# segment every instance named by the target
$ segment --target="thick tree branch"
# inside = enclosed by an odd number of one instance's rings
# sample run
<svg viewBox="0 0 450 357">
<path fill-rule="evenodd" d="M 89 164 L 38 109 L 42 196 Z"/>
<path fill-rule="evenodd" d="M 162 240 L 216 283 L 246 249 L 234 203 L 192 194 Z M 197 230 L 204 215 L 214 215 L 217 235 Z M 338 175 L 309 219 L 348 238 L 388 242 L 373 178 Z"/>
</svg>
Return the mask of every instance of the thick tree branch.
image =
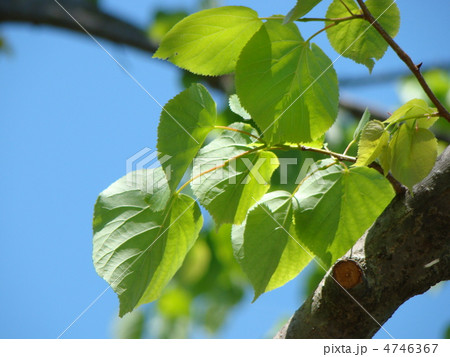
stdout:
<svg viewBox="0 0 450 357">
<path fill-rule="evenodd" d="M 423 293 L 438 282 L 450 279 L 450 146 L 438 159 L 434 168 L 427 178 L 413 188 L 414 196 L 407 193 L 396 197 L 374 224 L 346 255 L 340 261 L 351 260 L 362 274 L 361 280 L 356 279 L 353 287 L 345 291 L 331 278 L 332 274 L 340 280 L 336 275 L 337 263 L 330 269 L 316 290 L 306 301 L 276 336 L 278 338 L 371 338 L 381 327 L 349 297 L 348 292 L 380 323 L 384 324 L 401 305 L 411 297 Z M 345 276 L 339 283 L 346 286 Z"/>
<path fill-rule="evenodd" d="M 378 32 L 391 47 L 395 51 L 398 56 L 407 66 L 413 74 L 417 79 L 420 84 L 427 95 L 436 107 L 441 116 L 450 122 L 450 114 L 447 110 L 435 95 L 425 80 L 420 70 L 420 65 L 416 65 L 409 56 L 393 39 L 376 20 L 370 12 L 363 0 L 357 0 L 358 3 L 363 12 L 365 19 L 372 24 L 373 28 Z"/>
<path fill-rule="evenodd" d="M 145 31 L 134 25 L 115 16 L 109 14 L 83 0 L 58 0 L 61 5 L 95 38 L 102 38 L 110 41 L 139 49 L 152 54 L 156 51 L 158 44 L 151 41 L 145 33 Z M 84 30 L 53 0 L 0 0 L 0 23 L 5 22 L 11 22 L 30 23 L 38 25 L 48 25 L 66 29 L 84 34 Z M 199 79 L 207 83 L 212 87 L 223 91 L 228 94 L 231 91 L 233 82 L 230 76 L 222 76 L 218 77 L 199 77 Z"/>
<path fill-rule="evenodd" d="M 148 38 L 143 30 L 127 22 L 106 13 L 84 1 L 76 0 L 59 0 L 62 6 L 84 26 L 89 33 L 96 37 L 100 37 L 117 43 L 135 47 L 145 51 L 153 53 L 157 49 L 157 44 L 151 42 Z M 0 22 L 21 22 L 50 25 L 78 32 L 84 33 L 80 26 L 67 15 L 55 1 L 51 0 L 0 0 Z"/>
</svg>

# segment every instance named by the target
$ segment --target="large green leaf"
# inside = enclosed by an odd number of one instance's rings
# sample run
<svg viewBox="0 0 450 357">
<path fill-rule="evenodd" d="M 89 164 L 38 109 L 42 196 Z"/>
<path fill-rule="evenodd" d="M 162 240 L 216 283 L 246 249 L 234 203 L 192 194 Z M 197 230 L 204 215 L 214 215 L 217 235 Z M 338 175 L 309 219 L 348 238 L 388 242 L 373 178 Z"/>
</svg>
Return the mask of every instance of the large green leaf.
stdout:
<svg viewBox="0 0 450 357">
<path fill-rule="evenodd" d="M 338 24 L 327 29 L 327 35 L 330 42 L 334 49 L 343 56 L 351 59 L 368 67 L 369 71 L 372 71 L 376 60 L 381 59 L 388 48 L 388 44 L 372 26 L 369 22 L 363 19 L 354 19 L 350 21 L 345 21 Z M 389 0 L 367 0 L 365 3 L 372 14 L 391 37 L 395 37 L 398 32 L 400 25 L 400 13 L 395 1 Z M 354 0 L 335 0 L 330 5 L 326 15 L 329 18 L 340 18 L 349 16 L 349 12 L 342 3 L 343 1 L 354 14 L 362 13 L 359 7 Z"/>
<path fill-rule="evenodd" d="M 191 184 L 194 194 L 198 197 L 200 202 L 209 212 L 217 224 L 230 223 L 240 224 L 244 220 L 248 210 L 254 203 L 253 198 L 258 200 L 266 193 L 270 186 L 270 179 L 273 172 L 278 166 L 278 160 L 275 154 L 265 151 L 245 153 L 255 148 L 252 144 L 254 140 L 249 136 L 239 132 L 225 131 L 222 134 L 205 147 L 201 149 L 197 157 L 194 161 L 193 175 L 194 179 Z M 258 135 L 257 131 L 249 125 L 241 123 L 234 123 L 230 127 L 253 134 Z M 239 155 L 243 156 L 237 159 L 229 159 Z M 207 172 L 200 176 L 202 172 Z"/>
<path fill-rule="evenodd" d="M 205 87 L 200 84 L 194 84 L 171 100 L 165 105 L 161 115 L 160 122 L 158 128 L 158 138 L 157 147 L 161 163 L 167 175 L 169 186 L 172 190 L 176 189 L 185 172 L 202 145 L 208 134 L 214 127 L 216 120 L 216 106 L 214 101 Z"/>
<path fill-rule="evenodd" d="M 268 141 L 277 143 L 284 142 L 310 142 L 318 138 L 326 132 L 333 123 L 337 115 L 338 107 L 338 86 L 337 77 L 330 60 L 318 46 L 305 42 L 295 24 L 282 25 L 281 20 L 271 20 L 266 22 L 247 44 L 243 50 L 236 68 L 236 89 L 242 104 L 263 132 Z"/>
<path fill-rule="evenodd" d="M 255 293 L 254 300 L 263 293 L 283 285 L 296 276 L 312 260 L 312 254 L 302 248 L 296 240 L 292 222 L 292 198 L 290 193 L 283 191 L 274 191 L 264 196 L 262 200 L 251 209 L 242 225 L 233 225 L 232 236 L 233 250 L 238 261 L 249 278 L 254 288 Z"/>
<path fill-rule="evenodd" d="M 95 206 L 93 226 L 94 235 L 93 242 L 93 260 L 97 273 L 107 281 L 118 295 L 120 302 L 120 317 L 141 304 L 151 302 L 158 298 L 164 288 L 181 265 L 187 253 L 197 238 L 203 222 L 199 208 L 193 199 L 182 194 L 171 196 L 163 171 L 159 168 L 132 172 L 118 180 L 100 194 Z"/>
<path fill-rule="evenodd" d="M 301 243 L 305 244 L 312 252 L 322 259 L 325 264 L 330 265 L 350 249 L 363 233 L 368 229 L 389 203 L 394 196 L 394 192 L 388 180 L 375 170 L 365 167 L 353 167 L 348 169 L 337 164 L 325 169 L 319 170 L 302 184 L 295 195 L 298 205 L 294 205 L 294 215 L 296 231 Z"/>
<path fill-rule="evenodd" d="M 386 130 L 382 122 L 375 120 L 368 123 L 363 130 L 361 136 L 358 147 L 358 158 L 355 166 L 367 166 L 373 162 L 388 146 L 389 138 L 389 134 Z"/>
<path fill-rule="evenodd" d="M 430 108 L 427 102 L 421 99 L 414 99 L 409 101 L 403 105 L 393 113 L 386 121 L 386 122 L 391 124 L 396 123 L 403 121 L 410 127 L 429 128 L 437 121 L 438 117 L 428 117 L 426 116 L 436 112 L 436 108 Z M 418 117 L 423 117 L 419 119 L 411 119 Z"/>
<path fill-rule="evenodd" d="M 286 16 L 283 22 L 285 24 L 290 23 L 302 17 L 311 11 L 316 5 L 322 1 L 323 0 L 297 0 L 297 2 L 295 6 L 289 12 Z"/>
<path fill-rule="evenodd" d="M 249 8 L 240 6 L 228 6 L 204 10 L 193 14 L 185 18 L 173 27 L 162 40 L 161 44 L 154 57 L 169 60 L 176 65 L 197 74 L 208 75 L 220 75 L 234 71 L 237 59 L 243 47 L 253 35 L 261 27 L 262 23 L 255 11 Z"/>
<path fill-rule="evenodd" d="M 427 176 L 434 166 L 437 156 L 437 141 L 433 133 L 427 129 L 423 128 L 412 128 L 406 125 L 402 125 L 394 135 L 391 141 L 390 146 L 391 164 L 390 168 L 393 176 L 410 189 L 417 183 Z"/>
</svg>

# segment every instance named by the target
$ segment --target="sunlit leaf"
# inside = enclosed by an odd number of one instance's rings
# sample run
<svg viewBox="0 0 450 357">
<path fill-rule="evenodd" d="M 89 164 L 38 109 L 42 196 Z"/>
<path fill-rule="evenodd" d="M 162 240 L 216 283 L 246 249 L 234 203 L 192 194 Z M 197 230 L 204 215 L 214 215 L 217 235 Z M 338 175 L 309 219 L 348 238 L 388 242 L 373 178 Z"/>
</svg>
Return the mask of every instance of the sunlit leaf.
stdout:
<svg viewBox="0 0 450 357">
<path fill-rule="evenodd" d="M 375 64 L 375 60 L 381 59 L 388 48 L 388 44 L 372 26 L 369 22 L 363 19 L 353 19 L 350 21 L 345 21 L 338 24 L 327 29 L 327 35 L 330 42 L 334 49 L 340 54 L 357 62 L 365 65 L 371 72 Z M 364 2 L 374 17 L 391 37 L 395 37 L 399 30 L 400 24 L 400 13 L 395 1 L 389 0 L 368 0 Z M 350 16 L 348 11 L 342 3 L 343 1 L 354 14 L 361 14 L 359 7 L 354 0 L 334 0 L 329 7 L 326 16 L 328 18 L 341 18 Z"/>
<path fill-rule="evenodd" d="M 169 60 L 176 65 L 197 74 L 210 75 L 220 75 L 234 71 L 237 59 L 243 47 L 253 35 L 261 27 L 262 23 L 255 11 L 249 8 L 240 6 L 228 6 L 204 10 L 193 14 L 185 18 L 173 27 L 162 40 L 161 45 L 153 57 Z"/>
</svg>

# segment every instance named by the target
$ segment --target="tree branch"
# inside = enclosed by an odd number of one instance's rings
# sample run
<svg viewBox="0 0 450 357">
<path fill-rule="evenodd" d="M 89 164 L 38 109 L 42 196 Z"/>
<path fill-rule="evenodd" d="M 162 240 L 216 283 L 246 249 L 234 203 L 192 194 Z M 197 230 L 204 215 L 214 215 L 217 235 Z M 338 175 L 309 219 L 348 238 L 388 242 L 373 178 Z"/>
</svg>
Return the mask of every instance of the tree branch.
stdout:
<svg viewBox="0 0 450 357">
<path fill-rule="evenodd" d="M 450 114 L 447 110 L 435 95 L 425 80 L 420 70 L 420 65 L 416 65 L 409 56 L 393 39 L 376 20 L 370 12 L 363 0 L 357 0 L 358 3 L 363 12 L 365 19 L 372 24 L 373 28 L 378 32 L 391 47 L 395 51 L 398 56 L 408 67 L 413 74 L 417 79 L 420 84 L 427 95 L 436 107 L 442 117 L 443 117 L 450 122 Z"/>
<path fill-rule="evenodd" d="M 150 41 L 143 30 L 129 23 L 114 16 L 108 14 L 84 1 L 76 0 L 60 0 L 61 5 L 83 25 L 89 33 L 96 37 L 100 37 L 121 44 L 131 46 L 151 53 L 155 52 L 158 45 Z M 50 25 L 78 32 L 85 33 L 53 0 L 0 0 L 0 22 L 21 22 Z"/>
<path fill-rule="evenodd" d="M 384 324 L 400 306 L 411 297 L 423 293 L 438 282 L 450 279 L 450 146 L 438 159 L 432 172 L 420 183 L 413 188 L 414 196 L 407 193 L 397 196 L 372 226 L 340 261 L 351 261 L 361 276 L 349 286 L 344 278 L 337 273 L 339 262 L 330 269 L 316 290 L 295 313 L 288 323 L 279 332 L 275 338 L 370 338 L 381 328 L 367 313 L 350 298 L 349 293 L 380 323 Z M 344 286 L 348 287 L 347 292 L 333 280 L 332 275 Z"/>
</svg>

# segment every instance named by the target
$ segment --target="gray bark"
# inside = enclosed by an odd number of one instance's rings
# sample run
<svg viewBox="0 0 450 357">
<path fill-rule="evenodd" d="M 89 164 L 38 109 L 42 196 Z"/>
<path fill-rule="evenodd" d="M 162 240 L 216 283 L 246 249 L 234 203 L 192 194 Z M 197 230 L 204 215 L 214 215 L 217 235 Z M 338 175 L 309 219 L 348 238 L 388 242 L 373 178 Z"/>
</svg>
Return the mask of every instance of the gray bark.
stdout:
<svg viewBox="0 0 450 357">
<path fill-rule="evenodd" d="M 397 196 L 373 225 L 358 241 L 353 248 L 342 260 L 351 259 L 358 264 L 362 272 L 362 281 L 346 291 L 333 280 L 332 275 L 335 265 L 330 269 L 316 290 L 295 313 L 287 324 L 279 332 L 275 338 L 371 338 L 381 327 L 347 294 L 349 293 L 381 324 L 385 323 L 400 305 L 412 297 L 425 292 L 431 287 L 439 282 L 450 279 L 450 146 L 438 159 L 434 168 L 427 178 L 413 188 L 414 196 L 407 193 Z"/>
</svg>

